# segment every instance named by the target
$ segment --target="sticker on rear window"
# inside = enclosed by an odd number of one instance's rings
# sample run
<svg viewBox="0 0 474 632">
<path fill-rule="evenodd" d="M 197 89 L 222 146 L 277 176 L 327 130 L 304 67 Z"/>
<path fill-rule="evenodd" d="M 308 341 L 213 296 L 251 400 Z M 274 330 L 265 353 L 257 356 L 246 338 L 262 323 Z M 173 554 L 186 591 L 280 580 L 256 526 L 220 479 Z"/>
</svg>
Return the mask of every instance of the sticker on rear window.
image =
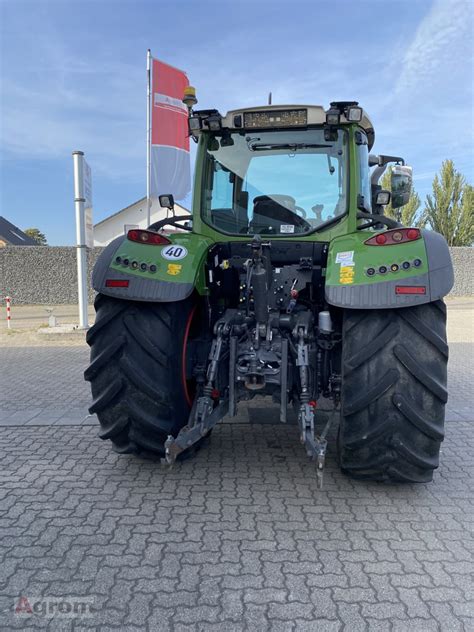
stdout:
<svg viewBox="0 0 474 632">
<path fill-rule="evenodd" d="M 280 225 L 280 233 L 294 233 L 295 226 L 293 225 L 282 225 L 284 224 Z"/>
</svg>

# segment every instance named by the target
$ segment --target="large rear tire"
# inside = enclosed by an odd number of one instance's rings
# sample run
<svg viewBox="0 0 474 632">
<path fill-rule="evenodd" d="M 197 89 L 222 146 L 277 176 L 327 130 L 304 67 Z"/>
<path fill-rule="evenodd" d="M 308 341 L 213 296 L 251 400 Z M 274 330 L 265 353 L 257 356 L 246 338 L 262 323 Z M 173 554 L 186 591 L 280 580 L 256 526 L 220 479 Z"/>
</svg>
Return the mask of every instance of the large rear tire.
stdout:
<svg viewBox="0 0 474 632">
<path fill-rule="evenodd" d="M 164 444 L 169 434 L 175 436 L 187 422 L 190 409 L 190 400 L 183 370 L 184 355 L 182 347 L 186 345 L 195 303 L 190 299 L 177 303 L 151 303 L 124 301 L 98 294 L 95 303 L 96 321 L 87 334 L 87 342 L 91 348 L 91 362 L 84 375 L 91 384 L 93 402 L 89 411 L 97 414 L 101 427 L 99 435 L 103 440 L 110 439 L 114 450 L 119 453 L 133 453 L 148 457 L 159 457 L 164 455 Z"/>
<path fill-rule="evenodd" d="M 447 372 L 448 350 L 446 339 L 446 308 L 442 300 L 429 304 L 392 310 L 346 310 L 343 322 L 343 374 L 341 423 L 338 441 L 339 460 L 342 471 L 355 478 L 396 482 L 427 482 L 432 480 L 433 470 L 438 467 L 440 444 L 444 437 L 444 417 L 447 398 Z"/>
</svg>

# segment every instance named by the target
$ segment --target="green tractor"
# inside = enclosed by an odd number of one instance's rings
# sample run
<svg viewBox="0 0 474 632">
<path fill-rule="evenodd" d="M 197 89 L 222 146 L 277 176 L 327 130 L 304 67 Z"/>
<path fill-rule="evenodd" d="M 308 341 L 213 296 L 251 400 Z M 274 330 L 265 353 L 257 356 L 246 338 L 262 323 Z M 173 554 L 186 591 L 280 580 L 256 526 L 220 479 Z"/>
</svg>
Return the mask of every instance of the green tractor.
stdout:
<svg viewBox="0 0 474 632">
<path fill-rule="evenodd" d="M 320 106 L 267 106 L 230 111 L 225 117 L 216 110 L 192 110 L 196 102 L 191 90 L 183 100 L 188 106 L 190 135 L 198 142 L 192 215 L 175 216 L 172 195 L 160 196 L 161 206 L 167 208 L 167 217 L 144 230 L 136 229 L 108 244 L 93 271 L 97 318 L 87 337 L 92 359 L 84 377 L 91 382 L 93 401 L 89 411 L 98 415 L 101 439 L 109 439 L 116 452 L 158 457 L 169 464 L 192 453 L 225 415 L 234 416 L 240 402 L 264 395 L 275 401 L 275 422 L 287 423 L 289 403 L 295 408 L 303 448 L 316 463 L 317 480 L 322 481 L 329 423 L 338 422 L 337 451 L 340 469 L 354 478 L 392 482 L 428 482 L 438 465 L 447 393 L 446 309 L 442 299 L 453 286 L 453 270 L 445 238 L 434 232 L 400 225 L 383 214 L 384 205 L 403 206 L 410 198 L 412 172 L 401 157 L 369 154 L 374 142 L 373 124 L 357 102 L 332 102 L 327 112 Z M 332 399 L 333 412 L 324 428 L 315 428 L 317 401 Z M 378 180 L 388 164 L 393 163 L 391 193 L 381 189 Z"/>
</svg>

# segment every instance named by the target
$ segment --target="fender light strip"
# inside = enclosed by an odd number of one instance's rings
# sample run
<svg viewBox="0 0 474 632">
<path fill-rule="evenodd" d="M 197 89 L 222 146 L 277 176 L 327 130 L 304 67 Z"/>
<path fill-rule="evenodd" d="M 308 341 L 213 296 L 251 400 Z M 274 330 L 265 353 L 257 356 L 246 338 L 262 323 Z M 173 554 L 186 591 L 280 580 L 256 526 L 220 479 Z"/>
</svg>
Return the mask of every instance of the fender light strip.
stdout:
<svg viewBox="0 0 474 632">
<path fill-rule="evenodd" d="M 129 280 L 106 279 L 105 284 L 106 287 L 128 287 L 129 285 Z"/>
<path fill-rule="evenodd" d="M 395 292 L 397 295 L 408 294 L 425 295 L 426 293 L 426 286 L 396 286 L 395 288 Z"/>
</svg>

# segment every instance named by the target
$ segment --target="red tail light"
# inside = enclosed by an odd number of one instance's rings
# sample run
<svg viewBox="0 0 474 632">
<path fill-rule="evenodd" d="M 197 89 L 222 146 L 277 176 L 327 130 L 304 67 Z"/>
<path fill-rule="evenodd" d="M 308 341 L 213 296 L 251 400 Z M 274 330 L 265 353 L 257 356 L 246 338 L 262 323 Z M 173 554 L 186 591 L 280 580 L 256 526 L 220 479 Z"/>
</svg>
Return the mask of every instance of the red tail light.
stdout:
<svg viewBox="0 0 474 632">
<path fill-rule="evenodd" d="M 128 287 L 129 285 L 129 280 L 128 280 L 107 279 L 106 278 L 105 285 L 107 287 Z"/>
<path fill-rule="evenodd" d="M 368 239 L 364 243 L 367 245 L 378 246 L 399 244 L 400 243 L 413 241 L 421 238 L 421 233 L 419 229 L 415 228 L 402 228 L 398 229 L 394 229 L 382 232 Z"/>
<path fill-rule="evenodd" d="M 166 245 L 172 242 L 164 236 L 160 234 L 153 231 L 136 229 L 128 230 L 127 238 L 132 241 L 145 244 L 158 245 Z"/>
<path fill-rule="evenodd" d="M 406 233 L 409 240 L 415 240 L 419 238 L 420 236 L 420 231 L 417 229 L 415 229 L 411 228 L 413 229 L 408 229 Z"/>
<path fill-rule="evenodd" d="M 424 286 L 396 286 L 395 288 L 395 292 L 397 295 L 408 294 L 412 295 L 414 294 L 421 295 L 425 295 L 426 293 L 426 287 Z"/>
</svg>

